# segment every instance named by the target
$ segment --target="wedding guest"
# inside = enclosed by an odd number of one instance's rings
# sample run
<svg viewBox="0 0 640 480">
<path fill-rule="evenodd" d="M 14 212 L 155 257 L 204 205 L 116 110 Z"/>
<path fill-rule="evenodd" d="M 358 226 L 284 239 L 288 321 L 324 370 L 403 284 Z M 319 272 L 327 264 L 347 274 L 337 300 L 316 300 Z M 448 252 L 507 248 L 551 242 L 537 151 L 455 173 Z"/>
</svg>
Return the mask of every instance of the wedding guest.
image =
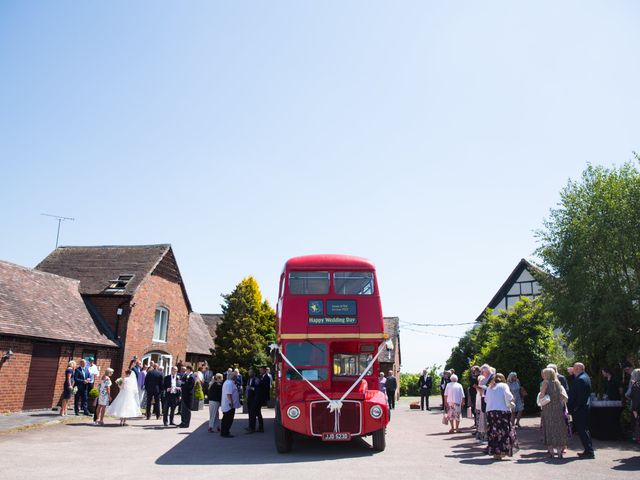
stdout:
<svg viewBox="0 0 640 480">
<path fill-rule="evenodd" d="M 474 428 L 477 428 L 476 400 L 477 392 L 476 387 L 478 383 L 478 378 L 480 374 L 480 367 L 476 365 L 471 367 L 469 374 L 469 385 L 467 399 L 468 397 L 468 404 L 471 409 L 472 416 L 474 420 Z"/>
<path fill-rule="evenodd" d="M 640 444 L 640 369 L 633 369 L 630 375 L 631 379 L 631 387 L 630 396 L 631 408 L 634 419 L 634 437 L 636 442 Z"/>
<path fill-rule="evenodd" d="M 379 391 L 380 391 L 386 395 L 386 378 L 383 372 L 379 372 L 379 379 L 378 377 L 379 385 Z"/>
<path fill-rule="evenodd" d="M 205 364 L 203 368 L 204 368 L 203 376 L 204 378 L 204 384 L 209 386 L 214 376 L 214 372 L 210 369 L 208 365 Z"/>
<path fill-rule="evenodd" d="M 264 433 L 264 422 L 262 412 L 262 407 L 267 407 L 270 396 L 271 388 L 271 379 L 265 367 L 260 367 L 260 370 L 258 378 L 258 384 L 256 394 L 257 405 L 256 416 L 258 427 L 256 431 L 259 433 Z"/>
<path fill-rule="evenodd" d="M 160 405 L 160 395 L 164 380 L 163 369 L 162 365 L 148 372 L 145 378 L 144 385 L 146 397 L 146 419 L 149 420 L 151 415 L 152 402 L 154 407 L 154 414 L 157 420 L 159 419 L 161 410 Z"/>
<path fill-rule="evenodd" d="M 558 372 L 558 368 L 556 364 L 548 364 L 546 368 L 552 368 L 556 374 L 556 377 L 567 393 L 568 394 L 570 387 L 569 383 L 565 377 L 561 374 Z"/>
<path fill-rule="evenodd" d="M 461 413 L 465 398 L 464 388 L 459 384 L 457 375 L 453 374 L 450 377 L 450 381 L 445 388 L 444 397 L 447 407 L 447 416 L 451 426 L 449 433 L 459 432 L 459 428 Z"/>
<path fill-rule="evenodd" d="M 184 378 L 181 389 L 181 402 L 180 406 L 181 412 L 181 421 L 180 428 L 187 428 L 190 426 L 191 414 L 191 406 L 193 398 L 193 393 L 195 385 L 195 378 L 193 374 L 193 370 L 191 365 L 187 365 Z"/>
<path fill-rule="evenodd" d="M 583 363 L 578 362 L 573 365 L 574 380 L 569 392 L 568 408 L 573 418 L 573 425 L 580 438 L 585 451 L 578 453 L 579 457 L 585 459 L 591 459 L 595 458 L 589 427 L 589 418 L 591 387 L 591 381 L 585 370 Z"/>
<path fill-rule="evenodd" d="M 65 416 L 67 415 L 68 403 L 72 396 L 75 383 L 74 378 L 74 372 L 76 365 L 75 361 L 72 360 L 68 362 L 67 370 L 66 368 L 65 373 L 65 378 L 63 388 L 63 395 L 61 404 L 60 415 Z"/>
<path fill-rule="evenodd" d="M 507 381 L 510 391 L 514 398 L 515 406 L 511 415 L 511 424 L 519 428 L 520 428 L 520 420 L 522 416 L 524 408 L 523 393 L 526 394 L 526 392 L 520 383 L 516 372 L 512 372 L 507 376 Z"/>
<path fill-rule="evenodd" d="M 622 399 L 622 390 L 613 375 L 612 371 L 608 368 L 602 368 L 601 372 L 605 380 L 604 385 L 604 394 L 608 400 L 614 400 L 618 401 Z"/>
<path fill-rule="evenodd" d="M 222 395 L 223 375 L 220 373 L 216 373 L 209 385 L 208 393 L 209 403 L 209 427 L 208 429 L 209 433 L 217 432 L 221 432 L 221 423 L 219 413 L 221 403 Z"/>
<path fill-rule="evenodd" d="M 253 368 L 250 368 L 248 372 L 248 376 L 245 396 L 247 403 L 249 421 L 248 426 L 245 430 L 249 433 L 255 433 L 256 429 L 257 409 L 258 402 L 257 401 L 257 394 L 258 380 L 255 375 Z"/>
<path fill-rule="evenodd" d="M 486 391 L 485 397 L 488 428 L 488 453 L 493 455 L 494 459 L 500 460 L 507 456 L 513 456 L 514 451 L 518 449 L 517 439 L 515 435 L 515 431 L 511 425 L 511 410 L 513 397 L 507 384 L 504 375 L 500 373 L 496 373 L 489 385 Z"/>
<path fill-rule="evenodd" d="M 476 436 L 477 440 L 482 443 L 487 440 L 488 423 L 487 419 L 486 400 L 486 390 L 493 380 L 496 372 L 494 368 L 487 364 L 483 364 L 480 368 L 481 378 L 479 376 L 478 388 L 478 392 L 480 396 L 480 413 L 478 419 L 478 428 Z"/>
<path fill-rule="evenodd" d="M 553 458 L 556 454 L 561 459 L 566 450 L 568 441 L 568 434 L 566 421 L 565 417 L 566 405 L 568 398 L 566 391 L 557 378 L 555 371 L 551 368 L 545 368 L 542 372 L 543 381 L 541 387 L 539 398 L 542 399 L 548 394 L 548 402 L 541 403 L 543 429 L 542 427 L 544 443 L 547 446 L 549 457 Z"/>
<path fill-rule="evenodd" d="M 623 366 L 623 371 L 625 375 L 629 377 L 629 380 L 627 388 L 624 395 L 627 400 L 631 400 L 631 396 L 632 386 L 633 382 L 631 378 L 631 374 L 634 369 L 633 365 L 630 362 L 626 361 L 625 362 Z"/>
<path fill-rule="evenodd" d="M 113 369 L 107 368 L 104 375 L 101 380 L 98 386 L 99 393 L 97 405 L 96 410 L 96 418 L 95 423 L 99 425 L 104 425 L 104 415 L 107 407 L 111 401 L 111 389 L 112 383 L 110 378 L 113 373 Z"/>
<path fill-rule="evenodd" d="M 164 401 L 162 402 L 163 406 L 163 422 L 164 426 L 172 425 L 173 426 L 177 426 L 174 422 L 175 411 L 180 402 L 181 386 L 181 382 L 178 374 L 178 370 L 176 366 L 173 366 L 169 375 L 165 376 L 163 380 L 163 385 Z"/>
<path fill-rule="evenodd" d="M 120 418 L 120 426 L 127 426 L 126 419 L 141 417 L 142 413 L 140 409 L 137 379 L 131 370 L 126 370 L 119 392 L 115 399 L 107 408 L 106 413 L 111 416 Z"/>
<path fill-rule="evenodd" d="M 233 371 L 227 374 L 227 379 L 223 385 L 221 395 L 221 407 L 223 415 L 221 423 L 221 437 L 230 438 L 234 436 L 229 432 L 235 416 L 235 409 L 239 407 L 239 393 L 236 382 L 236 373 Z"/>
<path fill-rule="evenodd" d="M 429 411 L 431 410 L 429 406 L 429 397 L 431 393 L 432 385 L 432 379 L 427 370 L 425 368 L 420 376 L 418 386 L 420 394 L 420 399 L 421 410 L 425 410 L 425 403 L 426 405 L 426 410 Z"/>
<path fill-rule="evenodd" d="M 77 387 L 74 402 L 74 411 L 76 415 L 79 415 L 79 410 L 82 409 L 84 415 L 90 415 L 88 408 L 88 393 L 87 386 L 89 382 L 89 372 L 86 364 L 86 360 L 80 359 L 80 365 L 74 370 L 74 379 L 75 387 Z"/>
<path fill-rule="evenodd" d="M 395 409 L 396 393 L 398 385 L 397 379 L 393 374 L 393 370 L 389 370 L 386 380 L 386 384 L 385 384 L 388 401 L 389 407 L 391 410 Z"/>
<path fill-rule="evenodd" d="M 242 393 L 243 389 L 243 378 L 239 370 L 238 368 L 234 369 L 235 377 L 235 382 L 239 393 Z"/>
<path fill-rule="evenodd" d="M 442 404 L 442 408 L 443 412 L 446 408 L 446 406 L 444 396 L 444 390 L 446 389 L 446 385 L 449 383 L 451 374 L 449 370 L 445 370 L 442 375 L 440 385 Z"/>
</svg>

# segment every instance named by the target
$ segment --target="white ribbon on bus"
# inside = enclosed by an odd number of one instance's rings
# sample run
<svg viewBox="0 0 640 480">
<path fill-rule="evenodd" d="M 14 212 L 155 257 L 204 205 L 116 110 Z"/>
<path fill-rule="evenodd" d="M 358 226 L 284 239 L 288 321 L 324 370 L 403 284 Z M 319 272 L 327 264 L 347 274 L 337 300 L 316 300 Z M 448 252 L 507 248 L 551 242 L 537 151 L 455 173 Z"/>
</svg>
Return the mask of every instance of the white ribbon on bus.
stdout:
<svg viewBox="0 0 640 480">
<path fill-rule="evenodd" d="M 281 347 L 274 343 L 269 346 L 271 352 L 277 351 L 285 362 L 325 400 L 328 402 L 328 410 L 335 415 L 334 429 L 335 433 L 340 431 L 339 417 L 343 402 L 346 398 L 360 382 L 373 366 L 374 363 L 383 351 L 388 351 L 393 350 L 393 344 L 391 340 L 386 340 L 380 345 L 376 354 L 369 363 L 363 372 L 345 393 L 344 393 L 339 400 L 331 399 L 315 385 L 301 374 L 301 373 L 289 360 L 282 351 Z"/>
</svg>

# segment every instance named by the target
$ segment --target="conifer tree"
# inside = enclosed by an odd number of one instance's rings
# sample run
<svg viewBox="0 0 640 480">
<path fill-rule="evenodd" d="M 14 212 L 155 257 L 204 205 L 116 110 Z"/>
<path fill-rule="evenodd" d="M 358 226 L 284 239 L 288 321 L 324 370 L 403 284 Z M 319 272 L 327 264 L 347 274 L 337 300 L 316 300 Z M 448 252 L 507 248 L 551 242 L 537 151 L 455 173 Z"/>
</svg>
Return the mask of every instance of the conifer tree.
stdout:
<svg viewBox="0 0 640 480">
<path fill-rule="evenodd" d="M 266 365 L 269 361 L 268 345 L 275 340 L 275 312 L 266 300 L 263 301 L 257 281 L 250 275 L 235 286 L 233 291 L 229 294 L 222 295 L 225 301 L 222 306 L 223 316 L 222 322 L 217 327 L 213 360 L 213 365 L 217 371 L 224 372 L 228 367 L 240 369 L 243 374 L 251 367 Z"/>
</svg>

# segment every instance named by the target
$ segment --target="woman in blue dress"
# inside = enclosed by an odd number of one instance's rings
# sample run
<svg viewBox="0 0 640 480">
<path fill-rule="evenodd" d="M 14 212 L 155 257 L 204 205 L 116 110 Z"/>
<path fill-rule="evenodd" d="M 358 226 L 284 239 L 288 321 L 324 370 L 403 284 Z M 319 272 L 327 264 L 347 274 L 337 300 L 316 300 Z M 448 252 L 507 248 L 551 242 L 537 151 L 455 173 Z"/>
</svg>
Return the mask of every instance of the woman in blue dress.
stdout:
<svg viewBox="0 0 640 480">
<path fill-rule="evenodd" d="M 68 364 L 68 366 L 65 372 L 65 378 L 63 388 L 63 394 L 61 403 L 60 416 L 66 416 L 69 401 L 73 395 L 74 383 L 74 370 L 76 365 L 75 361 L 71 360 Z"/>
<path fill-rule="evenodd" d="M 518 379 L 516 372 L 512 372 L 508 375 L 507 382 L 510 390 L 514 398 L 515 406 L 512 411 L 511 418 L 511 424 L 519 428 L 520 428 L 520 420 L 523 413 L 524 407 L 523 396 L 526 394 Z"/>
</svg>

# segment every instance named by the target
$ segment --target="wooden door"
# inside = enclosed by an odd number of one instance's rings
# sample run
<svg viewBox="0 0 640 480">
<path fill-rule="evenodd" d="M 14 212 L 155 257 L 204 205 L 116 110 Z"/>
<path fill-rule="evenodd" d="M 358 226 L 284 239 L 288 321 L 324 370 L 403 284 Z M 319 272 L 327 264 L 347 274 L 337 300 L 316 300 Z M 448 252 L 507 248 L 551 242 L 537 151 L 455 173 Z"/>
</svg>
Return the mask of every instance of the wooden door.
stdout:
<svg viewBox="0 0 640 480">
<path fill-rule="evenodd" d="M 34 343 L 32 357 L 23 405 L 23 410 L 38 409 L 48 409 L 52 407 L 54 393 L 59 361 L 59 357 L 60 349 L 59 345 Z"/>
</svg>

